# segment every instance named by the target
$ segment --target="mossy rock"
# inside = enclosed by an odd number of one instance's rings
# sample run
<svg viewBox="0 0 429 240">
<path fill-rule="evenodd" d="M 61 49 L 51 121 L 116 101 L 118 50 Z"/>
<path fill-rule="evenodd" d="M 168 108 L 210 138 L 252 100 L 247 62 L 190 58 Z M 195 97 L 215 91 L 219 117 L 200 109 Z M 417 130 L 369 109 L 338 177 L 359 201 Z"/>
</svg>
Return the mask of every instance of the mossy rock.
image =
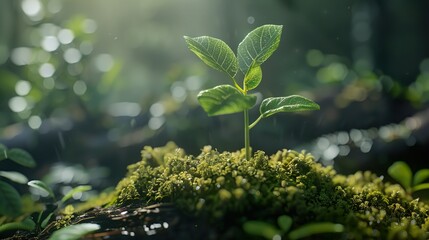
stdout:
<svg viewBox="0 0 429 240">
<path fill-rule="evenodd" d="M 271 156 L 267 156 L 263 151 L 257 151 L 250 160 L 245 160 L 244 151 L 220 153 L 207 145 L 198 156 L 187 155 L 172 142 L 161 148 L 145 147 L 142 153 L 142 160 L 128 167 L 128 175 L 116 187 L 115 205 L 135 204 L 148 205 L 158 203 L 172 203 L 184 214 L 192 216 L 209 225 L 218 232 L 220 237 L 242 238 L 246 234 L 241 230 L 245 221 L 254 220 L 275 224 L 277 218 L 282 215 L 292 216 L 293 222 L 292 230 L 311 222 L 330 222 L 345 225 L 342 233 L 312 236 L 320 239 L 429 239 L 429 205 L 409 196 L 399 185 L 386 182 L 371 172 L 360 172 L 347 176 L 337 174 L 332 167 L 325 167 L 315 161 L 311 154 L 289 150 L 282 150 Z"/>
</svg>

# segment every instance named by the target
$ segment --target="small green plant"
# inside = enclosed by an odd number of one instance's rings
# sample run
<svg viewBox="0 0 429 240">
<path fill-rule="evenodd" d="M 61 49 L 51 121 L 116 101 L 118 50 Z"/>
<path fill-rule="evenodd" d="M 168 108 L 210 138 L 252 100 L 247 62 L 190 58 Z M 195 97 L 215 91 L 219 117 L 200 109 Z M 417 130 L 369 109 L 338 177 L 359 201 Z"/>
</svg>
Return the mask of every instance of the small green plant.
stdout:
<svg viewBox="0 0 429 240">
<path fill-rule="evenodd" d="M 429 179 L 429 169 L 421 169 L 414 174 L 414 176 L 408 164 L 402 161 L 397 161 L 388 168 L 388 174 L 395 180 L 403 186 L 407 193 L 411 194 L 417 191 L 425 190 L 429 190 L 429 182 L 424 182 Z"/>
<path fill-rule="evenodd" d="M 309 223 L 291 231 L 292 223 L 293 221 L 291 217 L 286 215 L 281 215 L 277 219 L 278 228 L 272 224 L 262 221 L 248 221 L 244 223 L 243 228 L 246 233 L 251 235 L 260 236 L 270 240 L 275 239 L 283 239 L 282 236 L 286 236 L 286 239 L 292 239 L 290 240 L 306 238 L 313 235 L 325 233 L 340 233 L 344 231 L 344 227 L 342 224 L 338 224 L 329 222 L 325 222 Z"/>
<path fill-rule="evenodd" d="M 29 181 L 26 176 L 19 172 L 13 171 L 0 171 L 0 232 L 18 229 L 29 230 L 33 230 L 35 227 L 35 223 L 28 217 L 20 217 L 22 213 L 22 205 L 23 205 L 21 196 L 17 190 L 12 185 L 5 181 L 3 179 L 20 184 L 25 184 Z M 30 154 L 22 149 L 15 148 L 9 149 L 0 143 L 0 161 L 6 160 L 10 160 L 22 166 L 32 168 L 36 166 L 36 163 Z"/>
<path fill-rule="evenodd" d="M 78 186 L 70 190 L 58 201 L 53 191 L 47 184 L 42 181 L 38 180 L 33 180 L 26 183 L 31 187 L 37 189 L 45 194 L 45 195 L 53 200 L 55 208 L 51 209 L 47 209 L 40 212 L 38 216 L 37 223 L 38 227 L 42 229 L 46 227 L 51 220 L 53 215 L 57 213 L 61 209 L 63 208 L 65 204 L 74 194 L 83 192 L 88 191 L 92 189 L 92 187 L 88 185 L 84 185 Z"/>
<path fill-rule="evenodd" d="M 37 180 L 28 181 L 27 176 L 15 171 L 0 171 L 0 228 L 0 233 L 2 232 L 14 230 L 24 230 L 31 231 L 36 229 L 43 229 L 51 220 L 54 214 L 58 212 L 73 195 L 80 192 L 91 190 L 91 186 L 84 185 L 75 187 L 69 191 L 58 201 L 52 190 L 44 182 Z M 48 208 L 39 212 L 36 222 L 30 217 L 26 215 L 30 213 L 23 213 L 22 209 L 23 207 L 22 198 L 18 191 L 11 185 L 1 179 L 2 178 L 21 184 L 26 184 L 31 187 L 37 189 L 53 200 L 54 208 Z M 0 143 L 0 161 L 8 159 L 15 162 L 24 167 L 35 167 L 36 163 L 30 154 L 24 150 L 15 148 L 9 149 Z"/>
<path fill-rule="evenodd" d="M 184 37 L 189 49 L 197 55 L 204 63 L 213 68 L 227 74 L 232 81 L 233 85 L 220 85 L 210 89 L 201 91 L 197 97 L 200 104 L 209 116 L 213 116 L 240 112 L 244 112 L 244 138 L 246 155 L 246 159 L 250 159 L 250 144 L 249 131 L 262 119 L 280 112 L 293 112 L 320 109 L 319 105 L 303 96 L 295 95 L 284 97 L 271 97 L 263 100 L 260 106 L 260 115 L 253 123 L 249 124 L 249 111 L 256 103 L 256 96 L 248 93 L 259 85 L 262 79 L 262 73 L 261 64 L 267 60 L 279 46 L 282 30 L 282 25 L 265 25 L 255 29 L 248 34 L 238 46 L 237 53 L 237 57 L 226 43 L 219 39 L 207 36 L 202 36 L 193 38 L 186 36 Z M 235 77 L 239 71 L 244 75 L 241 87 Z"/>
</svg>

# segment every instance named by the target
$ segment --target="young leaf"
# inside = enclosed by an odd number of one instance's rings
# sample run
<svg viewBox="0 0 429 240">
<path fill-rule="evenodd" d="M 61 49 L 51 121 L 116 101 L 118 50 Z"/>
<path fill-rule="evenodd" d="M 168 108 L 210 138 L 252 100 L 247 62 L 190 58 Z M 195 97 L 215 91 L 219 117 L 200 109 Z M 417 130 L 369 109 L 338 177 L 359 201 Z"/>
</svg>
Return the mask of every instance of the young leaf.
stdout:
<svg viewBox="0 0 429 240">
<path fill-rule="evenodd" d="M 319 110 L 320 106 L 311 100 L 301 96 L 297 95 L 293 95 L 286 97 L 276 97 L 268 98 L 263 100 L 260 106 L 260 112 L 263 117 L 267 117 L 280 112 L 294 112 L 312 110 Z"/>
<path fill-rule="evenodd" d="M 72 197 L 74 194 L 91 190 L 93 188 L 89 185 L 81 185 L 83 186 L 78 186 L 72 189 L 65 194 L 61 200 L 62 204 L 63 203 Z"/>
<path fill-rule="evenodd" d="M 44 192 L 50 197 L 54 199 L 55 199 L 54 193 L 53 192 L 50 187 L 49 187 L 43 182 L 39 180 L 32 180 L 27 183 L 29 186 L 35 188 Z"/>
<path fill-rule="evenodd" d="M 205 63 L 215 69 L 224 72 L 228 74 L 231 78 L 234 77 L 238 69 L 238 65 L 237 60 L 234 53 L 226 43 L 221 40 L 212 37 L 204 36 L 192 38 L 185 36 L 184 37 L 189 49 L 193 52 Z"/>
<path fill-rule="evenodd" d="M 279 216 L 277 220 L 278 224 L 283 232 L 288 232 L 290 228 L 292 225 L 292 218 L 286 215 Z"/>
<path fill-rule="evenodd" d="M 13 222 L 0 225 L 0 233 L 2 232 L 14 230 L 20 230 L 33 231 L 36 226 L 36 225 L 33 220 L 29 219 L 31 218 L 27 218 L 20 222 Z"/>
<path fill-rule="evenodd" d="M 100 225 L 96 224 L 88 223 L 83 223 L 81 224 L 71 225 L 60 229 L 54 232 L 48 240 L 75 240 L 80 239 L 87 234 L 96 231 L 100 229 Z"/>
<path fill-rule="evenodd" d="M 340 224 L 331 223 L 327 222 L 324 222 L 320 223 L 313 223 L 304 225 L 299 228 L 294 230 L 289 233 L 289 238 L 292 239 L 298 239 L 308 237 L 315 234 L 328 233 L 339 233 L 344 231 L 344 226 Z"/>
<path fill-rule="evenodd" d="M 22 184 L 26 184 L 28 181 L 27 177 L 22 174 L 18 172 L 8 171 L 0 171 L 0 176 L 4 177 L 14 182 Z"/>
<path fill-rule="evenodd" d="M 244 83 L 246 91 L 247 90 L 251 90 L 257 87 L 260 83 L 262 79 L 262 71 L 260 66 L 254 66 L 256 67 L 252 67 L 247 73 L 244 79 Z"/>
<path fill-rule="evenodd" d="M 274 236 L 279 235 L 280 235 L 280 231 L 277 228 L 270 224 L 265 222 L 259 221 L 248 221 L 243 224 L 243 229 L 247 234 L 252 235 L 259 236 L 272 240 Z"/>
<path fill-rule="evenodd" d="M 16 189 L 7 183 L 0 181 L 0 215 L 10 216 L 14 217 L 19 215 L 22 207 L 21 198 L 19 194 L 16 190 Z"/>
<path fill-rule="evenodd" d="M 418 171 L 417 171 L 414 176 L 413 183 L 413 185 L 415 185 L 419 184 L 423 182 L 427 179 L 429 178 L 429 169 L 422 169 Z"/>
<path fill-rule="evenodd" d="M 408 191 L 411 187 L 412 176 L 412 172 L 408 164 L 402 161 L 397 161 L 388 168 L 388 174 L 395 180 L 399 183 Z"/>
<path fill-rule="evenodd" d="M 7 157 L 17 163 L 23 166 L 32 168 L 36 166 L 36 163 L 32 157 L 29 153 L 23 150 L 14 148 L 16 149 L 11 149 L 7 151 Z"/>
<path fill-rule="evenodd" d="M 249 33 L 238 46 L 237 54 L 238 62 L 239 67 L 243 74 L 247 74 L 248 70 L 254 66 L 258 66 L 268 59 L 277 48 L 279 44 L 281 36 L 282 29 L 282 25 L 266 25 L 259 27 Z"/>
<path fill-rule="evenodd" d="M 240 91 L 233 87 L 229 85 L 221 85 L 210 89 L 202 91 L 198 94 L 197 98 L 200 104 L 210 117 L 211 116 L 240 112 L 250 108 L 256 103 L 256 96 L 250 95 L 243 95 Z"/>
</svg>

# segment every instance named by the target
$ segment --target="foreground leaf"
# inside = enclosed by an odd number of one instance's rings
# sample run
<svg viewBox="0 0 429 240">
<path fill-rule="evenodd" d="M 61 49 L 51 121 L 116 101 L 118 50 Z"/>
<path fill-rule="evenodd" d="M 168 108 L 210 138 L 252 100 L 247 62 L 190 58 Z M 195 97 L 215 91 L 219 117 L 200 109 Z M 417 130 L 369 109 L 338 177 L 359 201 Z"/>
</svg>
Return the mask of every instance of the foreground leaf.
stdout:
<svg viewBox="0 0 429 240">
<path fill-rule="evenodd" d="M 33 180 L 27 183 L 29 186 L 37 189 L 40 190 L 45 193 L 50 197 L 54 199 L 55 199 L 54 193 L 53 192 L 50 187 L 49 187 L 43 182 L 39 180 Z"/>
<path fill-rule="evenodd" d="M 27 177 L 24 175 L 18 172 L 10 171 L 0 171 L 0 176 L 4 177 L 14 182 L 22 184 L 26 184 L 28 181 Z"/>
<path fill-rule="evenodd" d="M 6 159 L 7 157 L 7 147 L 5 145 L 1 144 L 0 145 L 0 161 Z"/>
<path fill-rule="evenodd" d="M 71 225 L 58 230 L 53 233 L 49 239 L 50 240 L 76 240 L 81 238 L 87 234 L 96 231 L 100 229 L 100 225 L 96 224 L 88 223 L 83 223 L 81 224 Z"/>
<path fill-rule="evenodd" d="M 249 69 L 255 66 L 259 66 L 269 58 L 279 45 L 282 29 L 282 25 L 266 25 L 259 27 L 249 33 L 238 46 L 237 54 L 238 62 L 239 67 L 243 74 L 247 74 Z"/>
<path fill-rule="evenodd" d="M 36 225 L 34 221 L 29 218 L 27 218 L 20 222 L 13 222 L 0 225 L 0 233 L 2 232 L 14 230 L 22 230 L 31 231 L 35 229 Z"/>
<path fill-rule="evenodd" d="M 251 90 L 257 87 L 260 83 L 262 79 L 262 71 L 260 66 L 256 66 L 254 67 L 253 67 L 249 70 L 244 79 L 244 83 L 246 91 L 247 90 Z"/>
<path fill-rule="evenodd" d="M 51 212 L 42 222 L 40 226 L 43 228 L 45 228 L 48 224 L 50 221 L 50 220 L 54 214 L 54 212 Z"/>
<path fill-rule="evenodd" d="M 7 157 L 17 163 L 23 166 L 32 168 L 36 166 L 36 163 L 32 157 L 29 153 L 23 150 L 14 148 L 16 149 L 11 149 L 7 151 Z"/>
<path fill-rule="evenodd" d="M 411 187 L 412 176 L 412 172 L 408 164 L 402 161 L 397 161 L 388 168 L 388 174 L 395 180 L 399 183 L 408 191 Z"/>
<path fill-rule="evenodd" d="M 268 98 L 263 100 L 260 106 L 260 112 L 263 117 L 267 117 L 280 112 L 294 112 L 312 110 L 319 110 L 320 106 L 316 103 L 311 100 L 301 96 L 297 95 L 293 95 L 286 97 L 276 97 Z"/>
<path fill-rule="evenodd" d="M 63 203 L 72 197 L 74 194 L 91 190 L 93 188 L 89 185 L 81 185 L 83 186 L 78 186 L 74 188 L 67 192 L 61 200 Z"/>
<path fill-rule="evenodd" d="M 423 182 L 429 178 L 429 169 L 423 169 L 419 170 L 415 173 L 413 181 L 413 185 L 415 185 L 419 184 Z"/>
<path fill-rule="evenodd" d="M 280 233 L 278 229 L 272 225 L 268 223 L 260 221 L 248 221 L 244 223 L 243 228 L 246 233 L 251 235 L 265 237 L 263 238 L 269 239 L 273 239 L 274 236 L 279 235 L 280 235 Z"/>
<path fill-rule="evenodd" d="M 289 234 L 289 238 L 292 239 L 299 239 L 311 236 L 312 235 L 324 233 L 339 233 L 344 231 L 344 226 L 340 224 L 338 224 L 326 222 L 327 223 L 317 223 L 307 224 L 297 229 L 290 232 Z"/>
<path fill-rule="evenodd" d="M 205 63 L 213 68 L 226 73 L 231 77 L 234 77 L 238 69 L 238 65 L 237 60 L 234 53 L 226 43 L 221 40 L 212 37 L 204 36 L 192 38 L 186 36 L 184 37 L 189 49 L 193 52 Z"/>
<path fill-rule="evenodd" d="M 291 217 L 286 215 L 281 215 L 283 216 L 278 217 L 277 222 L 283 232 L 288 232 L 291 226 L 293 221 Z"/>
<path fill-rule="evenodd" d="M 211 116 L 241 112 L 252 107 L 256 102 L 256 96 L 250 95 L 244 95 L 239 91 L 235 88 L 229 85 L 222 85 L 206 90 L 200 92 L 197 97 L 200 104 L 210 117 Z"/>
<path fill-rule="evenodd" d="M 426 190 L 429 189 L 429 183 L 422 183 L 424 184 L 419 184 L 415 186 L 412 188 L 413 192 L 422 190 Z"/>
<path fill-rule="evenodd" d="M 10 216 L 14 217 L 19 215 L 22 207 L 21 198 L 19 194 L 16 190 L 16 189 L 7 183 L 0 181 L 0 215 Z"/>
</svg>

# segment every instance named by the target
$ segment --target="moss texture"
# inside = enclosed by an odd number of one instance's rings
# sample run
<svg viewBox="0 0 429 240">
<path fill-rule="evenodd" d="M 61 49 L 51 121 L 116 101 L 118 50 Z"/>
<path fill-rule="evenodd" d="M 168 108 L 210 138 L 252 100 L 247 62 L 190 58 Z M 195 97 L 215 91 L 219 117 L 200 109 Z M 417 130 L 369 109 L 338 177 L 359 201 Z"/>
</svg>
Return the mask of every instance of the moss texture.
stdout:
<svg viewBox="0 0 429 240">
<path fill-rule="evenodd" d="M 172 142 L 164 147 L 158 148 L 145 147 L 142 153 L 142 160 L 136 164 L 130 165 L 128 175 L 118 185 L 116 189 L 117 198 L 115 203 L 122 205 L 139 202 L 144 205 L 162 202 L 172 202 L 184 213 L 196 216 L 213 225 L 221 232 L 234 225 L 238 230 L 246 220 L 260 220 L 274 223 L 279 215 L 290 215 L 293 219 L 293 228 L 312 222 L 325 222 L 342 223 L 345 227 L 345 232 L 334 236 L 338 239 L 429 239 L 429 206 L 410 196 L 397 184 L 391 184 L 370 172 L 358 172 L 349 176 L 337 174 L 331 167 L 324 167 L 315 161 L 310 154 L 284 149 L 269 157 L 262 151 L 255 152 L 251 160 L 245 161 L 244 151 L 220 153 L 208 146 L 203 149 L 200 155 L 194 156 L 187 155 Z"/>
</svg>

